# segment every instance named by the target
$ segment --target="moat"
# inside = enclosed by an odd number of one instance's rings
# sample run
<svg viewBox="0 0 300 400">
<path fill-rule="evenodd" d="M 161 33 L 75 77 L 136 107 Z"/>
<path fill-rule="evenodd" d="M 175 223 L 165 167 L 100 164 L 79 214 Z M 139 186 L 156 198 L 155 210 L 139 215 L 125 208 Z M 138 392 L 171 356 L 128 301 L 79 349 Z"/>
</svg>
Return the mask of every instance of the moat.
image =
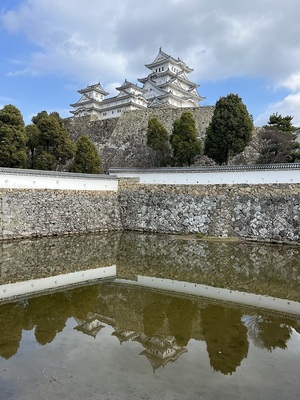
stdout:
<svg viewBox="0 0 300 400">
<path fill-rule="evenodd" d="M 24 281 L 32 282 L 52 276 L 115 266 L 116 276 L 69 288 L 2 300 L 0 307 L 1 324 L 0 329 L 0 392 L 3 399 L 178 399 L 297 399 L 300 391 L 299 373 L 300 365 L 300 312 L 293 310 L 289 313 L 289 304 L 300 305 L 300 246 L 267 244 L 238 241 L 198 240 L 192 237 L 127 233 L 109 233 L 105 234 L 82 235 L 2 242 L 0 289 Z M 227 301 L 175 289 L 176 282 L 183 282 L 182 288 L 205 286 L 229 291 Z M 231 300 L 230 292 L 237 292 L 248 298 L 248 294 L 258 295 L 262 302 L 260 307 Z M 156 287 L 157 283 L 173 283 L 174 290 L 166 290 Z M 273 300 L 274 307 L 265 307 L 264 296 Z M 282 300 L 287 309 L 284 313 L 277 304 Z"/>
</svg>

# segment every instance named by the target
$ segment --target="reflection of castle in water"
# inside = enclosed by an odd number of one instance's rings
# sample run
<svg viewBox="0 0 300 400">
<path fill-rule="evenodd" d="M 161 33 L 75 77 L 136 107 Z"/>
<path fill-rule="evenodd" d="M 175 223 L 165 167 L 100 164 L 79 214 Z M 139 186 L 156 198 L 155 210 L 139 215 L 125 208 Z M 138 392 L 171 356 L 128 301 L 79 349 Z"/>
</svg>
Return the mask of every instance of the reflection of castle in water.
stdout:
<svg viewBox="0 0 300 400">
<path fill-rule="evenodd" d="M 175 362 L 183 353 L 187 352 L 187 349 L 178 345 L 175 338 L 169 335 L 163 336 L 162 335 L 150 337 L 141 332 L 126 330 L 116 330 L 111 334 L 119 340 L 120 344 L 130 341 L 135 341 L 140 343 L 145 349 L 139 354 L 146 356 L 155 372 L 159 367 L 164 366 L 170 362 Z M 115 322 L 113 318 L 108 318 L 95 312 L 95 315 L 90 315 L 85 321 L 78 318 L 75 318 L 77 325 L 74 329 L 94 338 L 98 335 L 105 326 L 102 323 L 115 327 Z"/>
<path fill-rule="evenodd" d="M 97 315 L 94 315 L 89 318 L 85 320 L 82 320 L 78 318 L 74 318 L 78 324 L 74 329 L 81 332 L 94 338 L 100 333 L 101 329 L 105 327 L 106 326 L 101 324 L 101 316 L 99 319 Z"/>
<path fill-rule="evenodd" d="M 186 348 L 178 346 L 175 338 L 170 336 L 164 337 L 149 337 L 142 333 L 134 339 L 142 344 L 145 350 L 140 353 L 140 355 L 145 355 L 151 364 L 154 371 L 160 367 L 160 366 L 164 366 L 170 362 L 175 362 L 183 353 L 188 352 Z"/>
</svg>

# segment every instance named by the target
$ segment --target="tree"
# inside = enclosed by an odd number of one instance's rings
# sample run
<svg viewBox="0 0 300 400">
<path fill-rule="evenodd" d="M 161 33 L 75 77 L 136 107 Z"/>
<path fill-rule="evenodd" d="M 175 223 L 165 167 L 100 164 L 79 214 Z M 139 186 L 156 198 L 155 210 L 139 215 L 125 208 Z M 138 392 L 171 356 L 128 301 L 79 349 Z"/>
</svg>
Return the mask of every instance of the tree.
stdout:
<svg viewBox="0 0 300 400">
<path fill-rule="evenodd" d="M 27 128 L 30 134 L 31 139 L 28 144 L 28 150 L 31 155 L 31 162 L 32 168 L 56 170 L 62 168 L 63 165 L 74 156 L 75 150 L 75 145 L 71 140 L 68 131 L 64 128 L 62 120 L 57 112 L 54 112 L 49 114 L 45 111 L 42 111 L 32 118 L 32 122 L 38 128 L 38 134 L 36 138 L 36 130 L 34 133 L 33 128 Z"/>
<path fill-rule="evenodd" d="M 268 123 L 268 125 L 264 126 L 258 133 L 256 143 L 256 149 L 259 153 L 259 157 L 257 163 L 261 164 L 278 163 L 284 163 L 293 162 L 300 157 L 300 145 L 296 140 L 296 136 L 292 133 L 296 128 L 292 126 L 291 122 L 293 117 L 289 116 L 283 117 L 277 113 L 270 116 Z"/>
<path fill-rule="evenodd" d="M 170 138 L 170 142 L 173 150 L 173 156 L 174 164 L 180 166 L 188 165 L 189 166 L 192 164 L 196 156 L 200 154 L 201 150 L 201 141 L 197 137 L 197 133 L 195 123 L 193 116 L 190 112 L 183 112 L 180 118 L 175 120 L 173 124 L 173 130 Z"/>
<path fill-rule="evenodd" d="M 292 116 L 287 116 L 283 117 L 279 114 L 278 116 L 278 113 L 273 113 L 269 118 L 268 125 L 271 127 L 276 128 L 281 131 L 284 132 L 290 132 L 290 133 L 296 130 L 296 127 L 293 126 L 291 122 L 293 118 Z"/>
<path fill-rule="evenodd" d="M 98 154 L 97 149 L 93 142 L 91 141 L 87 135 L 83 135 L 76 141 L 77 148 L 74 159 L 69 169 L 70 172 L 82 173 L 97 174 L 101 173 L 101 162 Z"/>
<path fill-rule="evenodd" d="M 29 169 L 35 169 L 36 167 L 36 161 L 38 149 L 39 141 L 39 131 L 38 127 L 34 124 L 30 124 L 25 127 L 27 136 L 27 158 L 28 162 L 27 164 Z"/>
<path fill-rule="evenodd" d="M 219 164 L 227 164 L 229 157 L 236 155 L 242 152 L 251 139 L 253 129 L 254 129 L 252 116 L 250 116 L 245 105 L 243 103 L 241 98 L 238 95 L 230 94 L 228 96 L 222 97 L 217 101 L 211 123 L 209 125 L 206 132 L 206 137 L 205 141 L 204 154 L 216 161 Z"/>
<path fill-rule="evenodd" d="M 26 146 L 27 138 L 23 118 L 18 108 L 12 105 L 5 105 L 0 111 L 0 164 L 2 167 L 21 168 L 25 168 L 27 159 L 26 150 Z"/>
<path fill-rule="evenodd" d="M 169 152 L 169 135 L 167 131 L 163 125 L 159 121 L 156 117 L 154 117 L 149 119 L 148 123 L 147 134 L 147 145 L 151 147 L 154 150 L 160 153 L 161 159 L 161 164 L 166 164 L 168 160 L 167 159 Z"/>
</svg>

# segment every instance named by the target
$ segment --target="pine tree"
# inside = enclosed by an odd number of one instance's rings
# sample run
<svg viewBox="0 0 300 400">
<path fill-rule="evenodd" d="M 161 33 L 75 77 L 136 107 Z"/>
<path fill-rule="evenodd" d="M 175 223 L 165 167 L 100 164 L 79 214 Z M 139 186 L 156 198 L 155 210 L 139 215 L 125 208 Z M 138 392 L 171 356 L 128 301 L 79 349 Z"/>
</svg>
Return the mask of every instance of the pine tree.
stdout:
<svg viewBox="0 0 300 400">
<path fill-rule="evenodd" d="M 297 129 L 290 123 L 294 117 L 290 116 L 283 117 L 276 112 L 269 117 L 268 125 L 264 126 L 258 133 L 256 143 L 256 148 L 259 154 L 259 157 L 257 163 L 261 164 L 278 163 L 285 163 L 294 162 L 300 158 L 300 145 L 296 139 L 296 135 L 292 133 Z"/>
<path fill-rule="evenodd" d="M 27 138 L 23 118 L 20 111 L 14 105 L 5 105 L 0 111 L 0 164 L 2 167 L 21 168 L 26 168 L 27 157 L 26 150 L 26 146 Z"/>
<path fill-rule="evenodd" d="M 230 94 L 228 96 L 222 97 L 217 101 L 211 123 L 209 125 L 207 129 L 204 150 L 204 154 L 211 158 L 219 164 L 227 164 L 229 157 L 236 155 L 243 151 L 246 146 L 250 141 L 254 127 L 252 118 L 249 114 L 246 107 L 243 103 L 241 98 L 238 95 Z"/>
<path fill-rule="evenodd" d="M 295 128 L 292 124 L 292 121 L 293 117 L 291 116 L 287 116 L 283 117 L 279 114 L 278 113 L 274 113 L 269 117 L 268 126 L 275 128 L 283 132 L 289 132 L 291 133 L 296 130 L 296 126 Z"/>
<path fill-rule="evenodd" d="M 71 172 L 82 173 L 97 174 L 101 173 L 101 162 L 98 154 L 97 149 L 93 142 L 91 141 L 87 135 L 82 135 L 76 142 L 77 147 L 74 159 L 70 166 L 69 171 Z"/>
</svg>

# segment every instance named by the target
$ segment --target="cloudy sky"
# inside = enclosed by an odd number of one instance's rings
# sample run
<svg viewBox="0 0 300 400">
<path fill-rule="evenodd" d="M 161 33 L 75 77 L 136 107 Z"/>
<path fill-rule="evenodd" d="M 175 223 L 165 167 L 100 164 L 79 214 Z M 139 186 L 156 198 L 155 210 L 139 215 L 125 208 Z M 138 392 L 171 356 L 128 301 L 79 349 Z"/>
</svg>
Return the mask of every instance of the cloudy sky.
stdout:
<svg viewBox="0 0 300 400">
<path fill-rule="evenodd" d="M 64 117 L 71 116 L 69 104 L 77 101 L 80 96 L 76 90 L 100 81 L 105 90 L 112 95 L 116 94 L 115 87 L 123 83 L 125 78 L 134 83 L 140 78 L 147 76 L 149 71 L 144 65 L 153 61 L 160 48 L 175 58 L 179 57 L 195 70 L 189 75 L 190 80 L 199 84 L 199 94 L 207 99 L 201 105 L 214 105 L 219 98 L 230 93 L 239 94 L 258 126 L 265 124 L 272 113 L 278 112 L 282 115 L 293 115 L 293 124 L 300 127 L 300 0 L 154 0 L 150 1 L 136 0 L 0 0 L 0 42 L 1 48 L 0 79 L 0 107 L 6 104 L 15 104 L 21 111 L 27 124 L 32 116 L 43 110 L 57 111 Z"/>
</svg>

